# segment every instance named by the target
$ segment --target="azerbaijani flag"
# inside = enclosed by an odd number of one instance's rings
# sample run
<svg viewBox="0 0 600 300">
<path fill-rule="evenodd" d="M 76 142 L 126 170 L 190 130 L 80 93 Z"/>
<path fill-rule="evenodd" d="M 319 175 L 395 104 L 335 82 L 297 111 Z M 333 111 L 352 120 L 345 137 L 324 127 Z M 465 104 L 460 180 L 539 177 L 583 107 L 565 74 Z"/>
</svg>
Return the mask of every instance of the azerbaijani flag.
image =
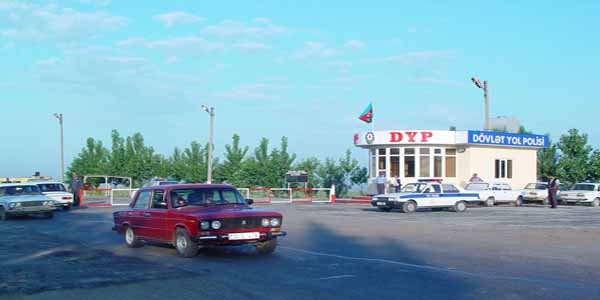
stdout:
<svg viewBox="0 0 600 300">
<path fill-rule="evenodd" d="M 359 117 L 359 119 L 367 123 L 371 123 L 373 118 L 373 112 L 372 103 L 369 103 L 369 104 L 361 114 Z"/>
</svg>

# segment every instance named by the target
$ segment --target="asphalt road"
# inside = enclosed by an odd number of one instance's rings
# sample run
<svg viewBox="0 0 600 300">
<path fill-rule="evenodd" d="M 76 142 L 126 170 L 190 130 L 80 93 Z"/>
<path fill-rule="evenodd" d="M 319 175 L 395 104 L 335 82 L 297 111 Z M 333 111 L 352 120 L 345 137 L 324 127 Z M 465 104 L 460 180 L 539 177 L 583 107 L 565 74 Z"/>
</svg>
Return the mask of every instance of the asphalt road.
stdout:
<svg viewBox="0 0 600 300">
<path fill-rule="evenodd" d="M 273 255 L 258 256 L 251 247 L 235 247 L 203 250 L 193 259 L 179 258 L 172 247 L 151 245 L 138 249 L 124 247 L 122 237 L 111 231 L 113 208 L 89 208 L 57 213 L 53 220 L 22 218 L 0 223 L 0 299 L 162 299 L 166 298 L 189 299 L 213 298 L 220 299 L 600 299 L 600 210 L 589 207 L 561 207 L 555 210 L 540 206 L 516 207 L 471 208 L 465 213 L 423 211 L 409 215 L 396 212 L 384 213 L 363 205 L 280 204 L 268 206 L 284 214 L 284 229 L 290 234 L 280 240 L 279 247 Z"/>
</svg>

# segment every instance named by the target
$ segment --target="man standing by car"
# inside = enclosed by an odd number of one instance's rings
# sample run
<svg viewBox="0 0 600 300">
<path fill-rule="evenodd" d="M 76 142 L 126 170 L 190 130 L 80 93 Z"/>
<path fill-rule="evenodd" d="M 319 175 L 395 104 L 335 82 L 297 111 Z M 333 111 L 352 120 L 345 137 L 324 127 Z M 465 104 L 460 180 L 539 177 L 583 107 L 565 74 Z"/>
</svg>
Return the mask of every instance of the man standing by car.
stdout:
<svg viewBox="0 0 600 300">
<path fill-rule="evenodd" d="M 477 173 L 474 173 L 470 179 L 469 180 L 470 183 L 476 183 L 483 182 L 483 180 L 479 177 Z"/>
<path fill-rule="evenodd" d="M 382 195 L 380 194 L 385 194 L 385 185 L 386 181 L 385 172 L 380 172 L 378 177 L 375 179 L 377 187 L 377 194 Z"/>
<path fill-rule="evenodd" d="M 71 184 L 70 182 L 71 192 L 72 192 L 74 197 L 73 200 L 73 206 L 79 206 L 80 204 L 80 192 L 83 185 L 81 181 L 77 175 L 77 173 L 73 172 L 72 175 Z"/>
<path fill-rule="evenodd" d="M 558 179 L 553 176 L 549 176 L 549 180 L 547 185 L 548 193 L 548 199 L 551 205 L 551 208 L 556 208 L 557 206 L 557 194 L 558 186 L 560 183 Z"/>
</svg>

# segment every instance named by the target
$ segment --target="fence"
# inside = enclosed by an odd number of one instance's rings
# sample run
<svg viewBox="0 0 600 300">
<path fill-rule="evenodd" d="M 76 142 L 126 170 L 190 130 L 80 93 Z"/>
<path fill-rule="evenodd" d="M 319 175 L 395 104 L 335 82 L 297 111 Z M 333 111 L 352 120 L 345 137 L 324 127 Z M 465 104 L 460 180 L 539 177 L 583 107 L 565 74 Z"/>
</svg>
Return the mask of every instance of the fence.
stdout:
<svg viewBox="0 0 600 300">
<path fill-rule="evenodd" d="M 244 198 L 249 199 L 253 199 L 254 203 L 260 204 L 281 203 L 335 203 L 335 187 L 331 188 L 237 188 Z M 81 190 L 80 197 L 82 206 L 126 206 L 130 204 L 138 189 L 95 189 L 93 190 Z"/>
<path fill-rule="evenodd" d="M 298 203 L 302 202 L 311 203 L 333 203 L 335 200 L 335 192 L 334 188 L 237 188 L 243 196 L 248 199 L 253 199 L 255 203 L 261 204 L 276 203 Z"/>
<path fill-rule="evenodd" d="M 85 206 L 125 206 L 129 205 L 138 189 L 95 189 L 91 190 L 82 190 L 80 193 L 80 205 Z"/>
</svg>

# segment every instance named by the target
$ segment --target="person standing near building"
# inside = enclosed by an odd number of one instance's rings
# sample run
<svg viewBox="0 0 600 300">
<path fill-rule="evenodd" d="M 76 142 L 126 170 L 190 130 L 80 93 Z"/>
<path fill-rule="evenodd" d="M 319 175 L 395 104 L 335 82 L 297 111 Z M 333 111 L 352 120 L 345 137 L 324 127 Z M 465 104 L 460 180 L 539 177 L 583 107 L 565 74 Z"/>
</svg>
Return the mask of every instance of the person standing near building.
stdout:
<svg viewBox="0 0 600 300">
<path fill-rule="evenodd" d="M 558 179 L 554 176 L 549 176 L 549 180 L 547 185 L 548 193 L 548 199 L 552 208 L 556 208 L 557 206 L 557 196 L 558 186 L 560 183 Z"/>
<path fill-rule="evenodd" d="M 392 179 L 392 183 L 394 187 L 394 191 L 397 193 L 399 193 L 401 190 L 401 180 L 399 176 L 397 177 L 393 177 Z"/>
<path fill-rule="evenodd" d="M 80 193 L 83 186 L 82 182 L 79 178 L 77 174 L 78 173 L 73 172 L 72 175 L 71 184 L 70 182 L 71 192 L 72 192 L 74 197 L 73 206 L 79 206 L 80 204 Z"/>
<path fill-rule="evenodd" d="M 386 181 L 385 172 L 380 172 L 378 177 L 375 179 L 377 187 L 377 193 L 378 195 L 385 194 L 385 187 Z"/>
<path fill-rule="evenodd" d="M 471 183 L 483 182 L 483 180 L 479 177 L 477 173 L 474 173 L 470 179 L 469 180 L 470 184 Z"/>
</svg>

